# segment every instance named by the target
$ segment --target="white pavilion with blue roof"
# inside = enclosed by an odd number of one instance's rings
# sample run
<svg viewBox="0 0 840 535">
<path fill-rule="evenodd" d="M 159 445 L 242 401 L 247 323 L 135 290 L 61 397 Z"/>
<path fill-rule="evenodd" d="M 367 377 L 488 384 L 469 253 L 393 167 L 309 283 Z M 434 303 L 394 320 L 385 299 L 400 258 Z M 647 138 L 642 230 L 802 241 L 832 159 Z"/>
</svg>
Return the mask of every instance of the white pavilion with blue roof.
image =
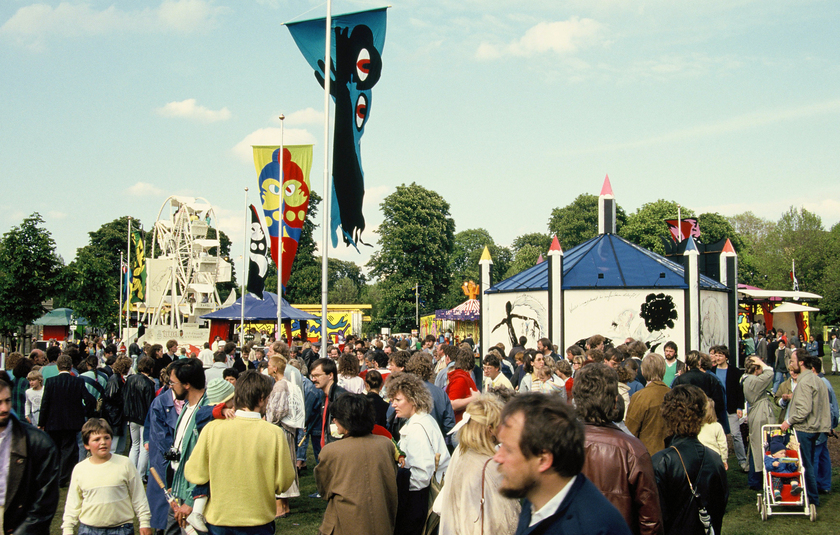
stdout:
<svg viewBox="0 0 840 535">
<path fill-rule="evenodd" d="M 721 282 L 699 274 L 697 249 L 692 237 L 687 238 L 683 265 L 623 239 L 615 233 L 615 202 L 608 176 L 599 198 L 599 235 L 563 253 L 555 235 L 547 260 L 493 285 L 489 277 L 492 260 L 486 250 L 481 262 L 482 274 L 481 340 L 484 350 L 501 341 L 509 349 L 521 335 L 527 337 L 530 347 L 536 347 L 536 340 L 545 336 L 556 344 L 560 353 L 569 345 L 596 334 L 604 335 L 618 345 L 629 337 L 643 341 L 654 351 L 670 339 L 678 344 L 680 356 L 693 349 L 707 352 L 712 345 L 723 344 L 737 349 L 736 327 L 737 317 L 737 259 L 731 247 L 721 255 Z"/>
</svg>

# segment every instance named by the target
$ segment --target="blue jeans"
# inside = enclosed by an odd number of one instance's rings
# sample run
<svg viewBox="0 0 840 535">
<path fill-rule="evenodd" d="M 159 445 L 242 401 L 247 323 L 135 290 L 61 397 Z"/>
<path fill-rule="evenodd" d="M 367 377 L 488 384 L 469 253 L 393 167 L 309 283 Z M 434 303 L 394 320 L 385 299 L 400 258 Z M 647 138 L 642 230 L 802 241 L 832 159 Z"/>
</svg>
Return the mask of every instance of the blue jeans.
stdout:
<svg viewBox="0 0 840 535">
<path fill-rule="evenodd" d="M 88 526 L 82 523 L 79 524 L 78 535 L 133 535 L 134 533 L 133 523 L 129 522 L 120 526 L 107 528 L 103 528 Z"/>
<path fill-rule="evenodd" d="M 774 382 L 772 391 L 775 394 L 779 387 L 782 382 L 788 377 L 788 373 L 784 372 L 774 371 Z"/>
<path fill-rule="evenodd" d="M 302 436 L 301 433 L 304 432 L 305 434 L 304 441 L 296 450 L 296 460 L 298 460 L 306 462 L 307 456 L 307 450 L 310 440 L 312 444 L 314 458 L 317 465 L 319 460 L 319 456 L 321 448 L 320 444 L 321 434 L 307 433 L 305 429 L 298 429 L 297 440 L 299 444 Z"/>
<path fill-rule="evenodd" d="M 120 455 L 124 455 L 125 451 L 126 441 L 126 436 L 128 433 L 128 427 L 127 423 L 123 424 L 122 435 L 112 437 L 111 453 L 115 453 Z"/>
<path fill-rule="evenodd" d="M 826 440 L 823 437 L 820 442 L 816 445 L 815 462 L 815 474 L 817 481 L 817 485 L 818 491 L 830 492 L 831 488 L 831 469 L 832 467 Z M 820 435 L 826 437 L 825 432 Z"/>
<path fill-rule="evenodd" d="M 274 521 L 272 521 L 262 526 L 240 527 L 216 526 L 209 524 L 207 524 L 209 535 L 273 535 L 275 532 L 275 525 Z"/>
<path fill-rule="evenodd" d="M 809 502 L 815 505 L 820 505 L 815 469 L 816 445 L 817 438 L 821 435 L 818 433 L 809 433 L 800 431 L 796 431 L 797 439 L 799 443 L 802 456 L 802 462 L 805 469 L 805 482 L 806 490 Z"/>
</svg>

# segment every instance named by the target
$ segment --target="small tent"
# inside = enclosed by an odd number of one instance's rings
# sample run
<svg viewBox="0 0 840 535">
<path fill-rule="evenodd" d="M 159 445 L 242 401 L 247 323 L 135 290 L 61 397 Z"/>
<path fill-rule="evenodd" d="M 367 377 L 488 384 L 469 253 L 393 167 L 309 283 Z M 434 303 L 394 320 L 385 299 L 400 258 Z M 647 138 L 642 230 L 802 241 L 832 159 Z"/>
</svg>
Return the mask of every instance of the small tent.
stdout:
<svg viewBox="0 0 840 535">
<path fill-rule="evenodd" d="M 33 325 L 37 325 L 42 327 L 42 340 L 54 340 L 62 341 L 66 339 L 70 331 L 70 326 L 74 324 L 80 326 L 88 326 L 87 319 L 80 317 L 74 317 L 72 308 L 59 308 L 51 311 L 33 322 Z"/>
<path fill-rule="evenodd" d="M 231 327 L 237 324 L 242 319 L 250 323 L 277 322 L 277 294 L 265 291 L 262 299 L 250 293 L 245 296 L 245 306 L 243 315 L 241 296 L 231 305 L 201 316 L 201 319 L 211 319 L 210 338 L 211 342 L 217 335 L 224 339 L 230 339 Z M 318 317 L 291 306 L 285 299 L 281 298 L 281 319 L 287 331 L 287 335 L 290 339 L 291 322 L 295 320 L 300 321 L 318 320 Z"/>
</svg>

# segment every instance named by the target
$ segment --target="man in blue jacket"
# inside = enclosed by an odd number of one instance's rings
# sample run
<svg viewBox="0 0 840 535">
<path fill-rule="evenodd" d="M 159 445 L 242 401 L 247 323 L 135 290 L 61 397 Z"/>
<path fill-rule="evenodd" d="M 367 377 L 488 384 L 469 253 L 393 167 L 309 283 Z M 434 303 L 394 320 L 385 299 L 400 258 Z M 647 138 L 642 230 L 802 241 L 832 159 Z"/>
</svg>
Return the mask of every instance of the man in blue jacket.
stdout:
<svg viewBox="0 0 840 535">
<path fill-rule="evenodd" d="M 508 498 L 526 498 L 523 503 L 516 535 L 540 535 L 544 534 L 585 535 L 599 534 L 630 535 L 631 531 L 621 514 L 581 472 L 585 460 L 584 443 L 584 427 L 576 418 L 574 410 L 558 396 L 529 392 L 515 397 L 505 406 L 498 435 L 500 447 L 494 458 L 500 464 L 499 471 L 504 475 L 499 491 Z"/>
</svg>

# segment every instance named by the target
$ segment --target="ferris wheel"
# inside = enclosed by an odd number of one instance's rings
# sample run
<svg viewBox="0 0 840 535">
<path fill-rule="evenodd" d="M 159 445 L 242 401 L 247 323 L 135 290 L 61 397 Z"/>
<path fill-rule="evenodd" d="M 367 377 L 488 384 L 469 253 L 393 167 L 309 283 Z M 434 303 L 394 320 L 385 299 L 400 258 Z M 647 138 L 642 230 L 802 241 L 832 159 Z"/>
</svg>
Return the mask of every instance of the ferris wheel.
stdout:
<svg viewBox="0 0 840 535">
<path fill-rule="evenodd" d="M 214 226 L 216 219 L 212 206 L 205 199 L 176 196 L 170 196 L 162 205 L 153 229 L 153 244 L 150 258 L 147 262 L 149 273 L 146 303 L 154 312 L 149 326 L 162 325 L 180 329 L 184 323 L 195 323 L 200 315 L 211 312 L 221 306 L 215 283 L 229 281 L 231 274 L 230 264 L 219 257 L 220 243 L 218 230 Z"/>
</svg>

